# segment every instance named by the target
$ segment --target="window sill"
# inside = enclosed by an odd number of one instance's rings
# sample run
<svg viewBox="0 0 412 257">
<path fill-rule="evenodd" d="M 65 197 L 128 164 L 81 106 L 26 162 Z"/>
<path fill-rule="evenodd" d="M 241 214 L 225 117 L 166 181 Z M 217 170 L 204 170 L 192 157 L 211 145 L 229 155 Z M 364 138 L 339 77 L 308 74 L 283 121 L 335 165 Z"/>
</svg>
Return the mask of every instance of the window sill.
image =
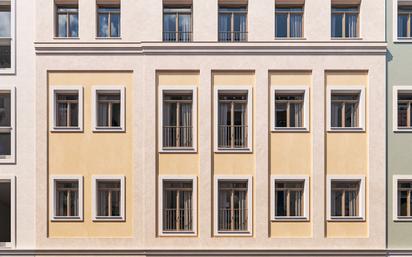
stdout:
<svg viewBox="0 0 412 257">
<path fill-rule="evenodd" d="M 284 132 L 282 133 L 287 132 L 285 133 L 290 132 L 310 132 L 308 128 L 304 127 L 300 128 L 296 127 L 276 127 L 272 129 L 272 132 Z"/>
<path fill-rule="evenodd" d="M 411 132 L 412 132 L 412 126 L 411 128 L 405 127 L 406 128 L 399 127 L 397 128 L 396 128 L 392 131 L 396 133 L 401 133 L 406 132 L 404 133 Z"/>
<path fill-rule="evenodd" d="M 53 222 L 66 222 L 70 221 L 75 222 L 82 222 L 83 220 L 83 218 L 79 216 L 75 216 L 77 217 L 52 217 L 51 220 Z"/>
<path fill-rule="evenodd" d="M 405 217 L 399 216 L 393 219 L 395 220 L 392 221 L 397 222 L 412 222 L 412 217 Z"/>
<path fill-rule="evenodd" d="M 192 231 L 189 231 L 185 232 L 160 232 L 159 236 L 162 237 L 193 237 L 197 236 L 196 232 Z"/>
<path fill-rule="evenodd" d="M 55 127 L 50 129 L 51 132 L 83 132 L 83 129 L 79 127 Z"/>
<path fill-rule="evenodd" d="M 54 40 L 80 40 L 80 37 L 53 37 Z"/>
<path fill-rule="evenodd" d="M 303 41 L 307 40 L 306 38 L 302 37 L 275 37 L 275 40 L 284 41 Z"/>
<path fill-rule="evenodd" d="M 309 218 L 307 217 L 302 217 L 304 216 L 299 217 L 295 217 L 291 216 L 287 217 L 288 216 L 276 216 L 276 217 L 271 219 L 272 222 L 305 222 L 309 221 Z"/>
<path fill-rule="evenodd" d="M 364 39 L 360 37 L 359 37 L 343 38 L 345 37 L 331 37 L 331 40 L 342 41 L 360 41 Z"/>
<path fill-rule="evenodd" d="M 412 37 L 410 38 L 398 38 L 394 40 L 393 39 L 393 43 L 412 43 Z"/>
<path fill-rule="evenodd" d="M 327 221 L 332 222 L 364 222 L 365 220 L 365 218 L 363 217 L 329 217 L 327 220 Z"/>
<path fill-rule="evenodd" d="M 15 160 L 14 156 L 10 155 L 0 155 L 0 164 L 15 164 Z"/>
<path fill-rule="evenodd" d="M 197 153 L 197 150 L 195 148 L 191 147 L 192 148 L 164 148 L 158 151 L 161 153 Z"/>
<path fill-rule="evenodd" d="M 95 37 L 96 40 L 120 40 L 123 38 L 119 37 Z"/>
<path fill-rule="evenodd" d="M 328 128 L 327 132 L 335 132 L 352 133 L 358 133 L 365 132 L 365 129 L 363 128 L 357 128 L 353 127 L 349 128 L 331 127 L 333 128 Z"/>
<path fill-rule="evenodd" d="M 227 231 L 229 232 L 223 231 L 219 231 L 213 236 L 218 237 L 251 237 L 252 235 L 253 234 L 249 231 L 232 231 L 234 232 Z"/>
<path fill-rule="evenodd" d="M 107 132 L 105 133 L 110 132 L 108 133 L 112 132 L 117 133 L 125 132 L 125 129 L 120 127 L 111 128 L 109 127 L 95 127 L 94 129 L 93 127 L 93 132 Z"/>
<path fill-rule="evenodd" d="M 0 242 L 0 249 L 3 249 L 8 248 L 6 249 L 14 248 L 14 246 L 12 242 Z"/>
<path fill-rule="evenodd" d="M 217 148 L 219 149 L 215 150 L 215 153 L 252 153 L 252 149 L 248 148 L 241 148 L 235 149 L 229 148 L 231 149 L 227 149 Z"/>
<path fill-rule="evenodd" d="M 98 217 L 94 217 L 93 220 L 95 222 L 121 222 L 125 221 L 125 218 L 120 216 L 113 217 L 97 216 Z"/>
<path fill-rule="evenodd" d="M 0 68 L 0 75 L 4 74 L 5 75 L 11 75 L 15 74 L 15 70 L 12 68 Z"/>
</svg>

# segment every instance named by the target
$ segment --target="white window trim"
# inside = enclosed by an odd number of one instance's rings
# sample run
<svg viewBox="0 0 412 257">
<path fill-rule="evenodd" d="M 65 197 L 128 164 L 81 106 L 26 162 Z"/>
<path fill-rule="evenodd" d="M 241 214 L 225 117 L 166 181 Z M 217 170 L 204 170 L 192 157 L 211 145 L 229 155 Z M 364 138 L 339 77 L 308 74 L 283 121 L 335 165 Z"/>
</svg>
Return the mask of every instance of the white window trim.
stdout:
<svg viewBox="0 0 412 257">
<path fill-rule="evenodd" d="M 93 132 L 124 132 L 125 130 L 125 88 L 124 86 L 116 85 L 107 85 L 103 86 L 93 86 L 92 91 L 92 124 Z M 120 127 L 116 128 L 102 127 L 98 127 L 97 124 L 97 95 L 98 91 L 105 91 L 109 92 L 118 91 L 120 92 L 121 109 L 120 110 Z"/>
<path fill-rule="evenodd" d="M 11 21 L 11 34 L 10 36 L 11 40 L 10 45 L 11 63 L 11 67 L 9 68 L 0 69 L 0 74 L 15 74 L 16 70 L 16 35 L 16 7 L 15 0 L 8 0 L 10 1 Z"/>
<path fill-rule="evenodd" d="M 393 86 L 393 97 L 392 101 L 393 115 L 392 119 L 393 125 L 393 131 L 396 132 L 412 132 L 412 127 L 410 128 L 406 128 L 398 127 L 398 94 L 401 92 L 406 92 L 411 94 L 412 96 L 412 86 L 410 85 L 406 85 L 408 86 Z"/>
<path fill-rule="evenodd" d="M 16 177 L 14 176 L 1 175 L 0 178 L 0 182 L 10 182 L 11 198 L 11 242 L 0 242 L 0 249 L 11 248 L 15 248 L 16 242 Z"/>
<path fill-rule="evenodd" d="M 50 191 L 50 213 L 51 221 L 83 221 L 83 176 L 52 176 L 50 179 L 51 190 Z M 56 213 L 56 197 L 57 199 L 56 192 L 56 182 L 60 182 L 61 181 L 77 181 L 78 183 L 78 204 L 79 216 L 68 217 L 62 216 L 57 216 Z"/>
<path fill-rule="evenodd" d="M 393 25 L 393 40 L 391 40 L 395 43 L 411 43 L 412 41 L 412 37 L 410 38 L 399 39 L 398 36 L 398 11 L 399 3 L 411 3 L 411 1 L 409 0 L 392 0 L 393 8 L 393 15 L 392 19 Z"/>
<path fill-rule="evenodd" d="M 309 204 L 310 206 L 309 197 L 309 176 L 282 176 L 274 175 L 272 176 L 271 177 L 271 206 L 271 221 L 308 221 L 309 219 Z M 275 216 L 276 200 L 275 192 L 276 188 L 276 181 L 295 182 L 304 181 L 304 195 L 303 199 L 304 203 L 304 211 L 303 216 L 293 216 L 287 217 L 279 216 Z"/>
<path fill-rule="evenodd" d="M 326 116 L 327 124 L 327 132 L 365 132 L 365 117 L 366 116 L 365 109 L 365 86 L 327 86 L 327 112 Z M 347 128 L 331 127 L 331 95 L 333 91 L 337 91 L 345 93 L 360 93 L 359 100 L 359 120 L 358 122 L 359 126 L 355 128 Z"/>
<path fill-rule="evenodd" d="M 194 85 L 186 85 L 188 86 L 182 85 L 177 86 L 171 85 L 166 86 L 159 86 L 159 94 L 158 109 L 159 113 L 158 120 L 159 128 L 158 126 L 159 136 L 159 140 L 158 144 L 159 152 L 197 152 L 197 127 L 198 123 L 197 118 L 197 87 Z M 186 148 L 184 147 L 172 149 L 164 149 L 163 146 L 163 95 L 165 91 L 192 91 L 192 125 L 193 129 L 192 133 L 193 137 L 193 147 Z"/>
<path fill-rule="evenodd" d="M 11 155 L 0 155 L 0 163 L 15 163 L 16 157 L 16 122 L 15 124 L 16 118 L 16 91 L 15 87 L 7 86 L 0 86 L 0 92 L 10 92 L 10 98 L 11 104 L 10 102 L 11 107 L 10 114 L 11 114 L 10 121 L 11 130 L 10 141 L 11 139 L 10 151 Z"/>
<path fill-rule="evenodd" d="M 365 211 L 366 207 L 365 205 L 366 201 L 365 194 L 365 176 L 348 176 L 339 175 L 335 176 L 327 176 L 327 205 L 326 203 L 327 209 L 327 221 L 365 221 Z M 360 182 L 359 189 L 359 216 L 353 217 L 341 217 L 331 216 L 331 185 L 332 181 L 358 181 Z"/>
<path fill-rule="evenodd" d="M 49 127 L 50 131 L 55 132 L 83 132 L 83 86 L 51 86 L 49 93 L 50 104 L 49 111 Z M 56 103 L 56 94 L 64 92 L 76 92 L 78 95 L 78 127 L 60 127 L 56 126 L 56 112 L 57 108 Z"/>
<path fill-rule="evenodd" d="M 253 176 L 214 176 L 214 194 L 213 198 L 214 202 L 214 212 L 213 216 L 214 230 L 214 236 L 220 236 L 218 237 L 227 236 L 252 236 L 253 212 L 252 213 L 253 205 L 252 201 L 253 197 Z M 222 180 L 231 181 L 247 181 L 248 189 L 247 193 L 248 199 L 247 198 L 248 210 L 248 231 L 242 232 L 234 231 L 236 232 L 219 232 L 218 227 L 218 182 Z"/>
<path fill-rule="evenodd" d="M 251 85 L 227 85 L 223 86 L 219 85 L 214 87 L 214 119 L 214 151 L 217 152 L 238 153 L 239 152 L 253 152 L 253 145 L 252 147 L 253 142 L 252 137 L 253 139 L 253 128 L 252 130 L 253 124 L 253 107 L 252 109 L 253 103 L 253 89 Z M 230 149 L 219 149 L 218 144 L 218 99 L 219 91 L 234 92 L 247 91 L 248 95 L 247 102 L 247 110 L 248 120 L 247 118 L 248 126 L 248 148 Z"/>
<path fill-rule="evenodd" d="M 309 131 L 309 101 L 310 97 L 309 88 L 310 87 L 302 85 L 300 86 L 271 86 L 271 100 L 270 107 L 271 105 L 270 115 L 270 119 L 272 131 L 298 132 L 305 131 Z M 304 118 L 302 122 L 303 122 L 303 126 L 300 128 L 294 127 L 292 128 L 276 127 L 276 114 L 275 95 L 277 91 L 288 93 L 299 93 L 303 92 L 304 96 L 303 101 L 304 101 L 303 108 L 303 114 Z"/>
<path fill-rule="evenodd" d="M 123 176 L 92 176 L 92 220 L 95 221 L 125 221 L 125 177 Z M 118 180 L 120 181 L 120 190 L 121 194 L 120 207 L 120 215 L 119 217 L 115 217 L 97 216 L 97 206 L 98 208 L 97 199 L 97 181 L 103 181 L 105 180 L 111 181 Z"/>
<path fill-rule="evenodd" d="M 160 236 L 197 236 L 197 176 L 159 176 L 158 193 L 159 200 L 158 203 L 158 214 L 159 212 L 158 219 L 159 217 L 158 224 L 158 230 Z M 163 211 L 162 213 L 163 207 L 163 183 L 165 180 L 186 181 L 191 181 L 193 186 L 192 189 L 192 204 L 193 208 L 192 213 L 193 222 L 192 227 L 193 225 L 193 231 L 173 232 L 163 232 Z"/>
<path fill-rule="evenodd" d="M 393 178 L 393 191 L 392 195 L 393 209 L 393 220 L 396 221 L 408 221 L 408 222 L 412 221 L 412 216 L 410 217 L 398 216 L 398 182 L 403 181 L 412 181 L 412 175 L 394 175 Z"/>
</svg>

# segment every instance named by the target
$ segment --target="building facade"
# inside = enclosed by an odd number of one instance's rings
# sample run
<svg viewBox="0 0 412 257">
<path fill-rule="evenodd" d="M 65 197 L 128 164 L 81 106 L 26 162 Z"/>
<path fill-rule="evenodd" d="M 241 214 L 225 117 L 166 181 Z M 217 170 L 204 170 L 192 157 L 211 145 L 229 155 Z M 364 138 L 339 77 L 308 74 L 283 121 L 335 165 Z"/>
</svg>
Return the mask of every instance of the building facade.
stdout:
<svg viewBox="0 0 412 257">
<path fill-rule="evenodd" d="M 386 96 L 385 0 L 310 0 L 208 0 L 159 0 L 153 1 L 133 0 L 37 0 L 32 7 L 33 13 L 35 65 L 33 69 L 33 106 L 24 106 L 34 113 L 32 137 L 35 147 L 31 172 L 35 186 L 34 246 L 20 247 L 18 229 L 16 244 L 2 249 L 5 254 L 19 252 L 36 255 L 132 255 L 137 256 L 204 255 L 311 255 L 381 256 L 386 254 L 386 123 L 386 105 L 382 101 Z"/>
</svg>

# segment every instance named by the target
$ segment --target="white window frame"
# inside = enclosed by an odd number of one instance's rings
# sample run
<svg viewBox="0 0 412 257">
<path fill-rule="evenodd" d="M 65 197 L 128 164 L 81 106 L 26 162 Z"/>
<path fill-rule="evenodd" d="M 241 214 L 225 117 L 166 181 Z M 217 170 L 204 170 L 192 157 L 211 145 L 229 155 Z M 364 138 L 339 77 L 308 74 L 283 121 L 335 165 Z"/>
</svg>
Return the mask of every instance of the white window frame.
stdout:
<svg viewBox="0 0 412 257">
<path fill-rule="evenodd" d="M 50 179 L 51 190 L 50 191 L 50 213 L 51 221 L 83 221 L 83 176 L 52 176 Z M 56 183 L 63 181 L 77 181 L 78 183 L 78 204 L 79 216 L 68 217 L 62 216 L 57 216 L 56 213 L 56 201 L 57 197 L 56 192 Z"/>
<path fill-rule="evenodd" d="M 159 236 L 197 236 L 197 176 L 159 176 L 158 187 L 158 214 L 159 212 L 158 219 L 158 226 Z M 192 181 L 192 204 L 193 208 L 192 213 L 193 222 L 192 227 L 193 225 L 193 231 L 187 231 L 165 232 L 163 230 L 163 182 L 166 181 L 182 181 L 187 182 Z"/>
<path fill-rule="evenodd" d="M 271 86 L 271 102 L 270 104 L 271 108 L 270 115 L 270 119 L 272 131 L 281 131 L 294 132 L 309 131 L 309 122 L 310 118 L 309 109 L 310 109 L 309 104 L 310 95 L 309 86 L 300 85 L 298 86 Z M 291 128 L 283 127 L 276 127 L 276 96 L 275 96 L 277 92 L 288 93 L 293 94 L 300 93 L 304 93 L 303 102 L 304 100 L 303 107 L 303 118 L 302 122 L 303 126 L 301 128 L 297 127 L 289 127 Z"/>
<path fill-rule="evenodd" d="M 117 85 L 107 85 L 105 86 L 93 86 L 92 91 L 92 124 L 93 132 L 124 132 L 125 130 L 125 86 Z M 110 127 L 112 128 L 106 127 L 98 127 L 97 124 L 98 124 L 97 119 L 98 118 L 97 113 L 97 93 L 102 91 L 107 92 L 115 92 L 119 91 L 120 93 L 120 102 L 121 100 L 120 109 L 120 127 Z"/>
<path fill-rule="evenodd" d="M 309 221 L 309 208 L 310 204 L 309 199 L 309 176 L 286 176 L 272 175 L 271 178 L 271 206 L 271 221 Z M 275 207 L 276 209 L 276 193 L 275 195 L 276 187 L 276 182 L 280 181 L 289 182 L 304 182 L 304 195 L 303 199 L 304 203 L 303 216 L 276 216 Z"/>
<path fill-rule="evenodd" d="M 11 132 L 10 137 L 11 142 L 10 149 L 10 155 L 0 155 L 0 163 L 6 163 L 10 164 L 15 163 L 16 157 L 16 122 L 15 124 L 16 118 L 16 91 L 15 87 L 4 86 L 0 86 L 0 92 L 10 92 L 10 110 L 11 114 L 10 121 Z"/>
<path fill-rule="evenodd" d="M 327 112 L 326 116 L 327 126 L 327 131 L 330 132 L 336 131 L 351 132 L 365 132 L 365 122 L 366 112 L 365 114 L 366 106 L 365 102 L 366 97 L 365 92 L 365 86 L 361 86 L 327 86 Z M 331 107 L 332 103 L 331 100 L 331 96 L 333 92 L 346 93 L 359 93 L 359 110 L 358 108 L 359 116 L 358 127 L 331 127 Z"/>
<path fill-rule="evenodd" d="M 194 85 L 181 85 L 177 86 L 169 85 L 167 86 L 159 86 L 159 91 L 158 112 L 159 110 L 158 123 L 159 138 L 158 147 L 160 152 L 197 152 L 197 127 L 198 123 L 197 118 L 197 87 Z M 170 91 L 178 92 L 180 91 L 185 92 L 192 91 L 192 128 L 193 126 L 192 137 L 193 137 L 192 142 L 193 146 L 188 148 L 184 147 L 181 147 L 173 149 L 164 149 L 163 146 L 163 96 L 164 92 L 172 92 Z"/>
<path fill-rule="evenodd" d="M 393 124 L 393 131 L 396 132 L 412 132 L 412 127 L 410 128 L 406 128 L 398 127 L 398 94 L 403 92 L 412 94 L 412 85 L 409 85 L 405 86 L 393 86 L 393 93 L 392 106 L 393 110 L 392 114 L 393 114 L 392 120 Z"/>
<path fill-rule="evenodd" d="M 1 175 L 0 177 L 0 181 L 3 182 L 8 182 L 10 183 L 11 197 L 11 226 L 11 242 L 0 242 L 0 250 L 2 249 L 11 248 L 15 248 L 16 242 L 16 178 L 15 176 Z"/>
<path fill-rule="evenodd" d="M 51 86 L 49 93 L 50 104 L 49 111 L 49 127 L 50 131 L 55 132 L 83 132 L 83 86 Z M 57 108 L 56 101 L 57 100 L 56 95 L 59 93 L 63 93 L 65 92 L 74 93 L 78 94 L 78 127 L 60 127 L 56 126 L 56 113 Z"/>
<path fill-rule="evenodd" d="M 125 177 L 123 176 L 92 176 L 92 220 L 95 221 L 125 221 Z M 116 180 L 120 181 L 120 190 L 121 194 L 120 198 L 120 216 L 116 217 L 97 216 L 97 210 L 98 206 L 97 199 L 97 182 L 100 181 L 106 181 L 104 180 L 112 181 Z"/>
<path fill-rule="evenodd" d="M 9 0 L 10 1 L 11 21 L 11 27 L 10 36 L 11 40 L 10 45 L 11 64 L 10 66 L 12 67 L 8 68 L 0 69 L 0 74 L 15 74 L 16 70 L 16 35 L 16 10 L 15 12 L 16 8 L 15 0 Z M 1 0 L 0 0 L 1 3 L 3 1 Z"/>
<path fill-rule="evenodd" d="M 229 236 L 253 236 L 253 210 L 252 212 L 253 206 L 253 176 L 228 176 L 220 175 L 214 177 L 214 196 L 213 194 L 214 208 L 213 220 L 214 226 L 214 236 L 222 237 Z M 247 181 L 248 188 L 247 192 L 248 216 L 248 231 L 242 232 L 238 231 L 232 232 L 219 232 L 218 225 L 218 210 L 219 206 L 218 197 L 218 183 L 223 180 L 224 181 Z"/>
<path fill-rule="evenodd" d="M 398 36 L 398 11 L 399 3 L 402 3 L 411 4 L 412 7 L 412 1 L 410 0 L 392 0 L 393 8 L 393 15 L 392 19 L 393 25 L 393 42 L 396 43 L 411 43 L 412 41 L 412 36 L 411 38 L 399 39 Z"/>
<path fill-rule="evenodd" d="M 218 85 L 214 87 L 214 127 L 214 152 L 226 152 L 230 153 L 243 152 L 253 152 L 253 121 L 253 87 L 250 85 Z M 219 100 L 218 97 L 220 91 L 222 91 L 230 93 L 234 93 L 246 91 L 248 95 L 247 100 L 247 108 L 248 136 L 247 142 L 248 146 L 247 148 L 229 149 L 220 149 L 218 146 L 218 104 Z"/>
<path fill-rule="evenodd" d="M 412 182 L 412 175 L 394 175 L 393 178 L 393 191 L 392 195 L 393 207 L 393 221 L 408 221 L 408 222 L 412 221 L 412 217 L 410 217 L 398 216 L 398 183 L 402 181 L 405 181 Z"/>
<path fill-rule="evenodd" d="M 365 191 L 365 176 L 347 176 L 337 175 L 335 176 L 327 176 L 327 205 L 326 203 L 327 209 L 327 221 L 365 221 L 366 198 Z M 358 193 L 359 201 L 359 215 L 354 217 L 349 217 L 331 216 L 331 195 L 332 183 L 333 181 L 348 182 L 352 182 L 356 181 L 359 182 L 359 195 Z"/>
</svg>

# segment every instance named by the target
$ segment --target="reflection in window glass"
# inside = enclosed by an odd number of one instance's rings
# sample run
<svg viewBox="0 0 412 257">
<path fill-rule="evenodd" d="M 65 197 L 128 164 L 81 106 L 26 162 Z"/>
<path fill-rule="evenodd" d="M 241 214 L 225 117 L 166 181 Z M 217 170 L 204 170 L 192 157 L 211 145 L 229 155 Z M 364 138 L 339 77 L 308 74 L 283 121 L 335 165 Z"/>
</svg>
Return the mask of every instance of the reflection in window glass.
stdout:
<svg viewBox="0 0 412 257">
<path fill-rule="evenodd" d="M 120 7 L 99 7 L 97 13 L 98 11 L 98 37 L 120 37 Z"/>
</svg>

